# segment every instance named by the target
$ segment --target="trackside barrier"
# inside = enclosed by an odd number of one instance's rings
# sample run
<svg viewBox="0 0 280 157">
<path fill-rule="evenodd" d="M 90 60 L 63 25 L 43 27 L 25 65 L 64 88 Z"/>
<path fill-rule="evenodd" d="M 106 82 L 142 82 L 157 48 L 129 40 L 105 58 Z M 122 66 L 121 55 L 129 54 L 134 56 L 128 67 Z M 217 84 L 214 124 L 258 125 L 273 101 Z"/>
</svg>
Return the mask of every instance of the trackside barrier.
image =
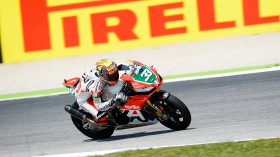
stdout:
<svg viewBox="0 0 280 157">
<path fill-rule="evenodd" d="M 0 2 L 1 8 L 1 24 L 2 48 L 3 62 L 7 63 L 76 55 L 104 52 L 142 47 L 155 46 L 174 43 L 200 40 L 219 37 L 280 31 L 280 0 L 170 0 L 104 0 L 102 1 L 84 0 L 10 0 Z"/>
<path fill-rule="evenodd" d="M 0 65 L 2 62 L 2 47 L 1 44 L 2 46 L 1 40 L 2 42 L 1 35 L 1 24 L 0 26 Z M 1 22 L 1 18 L 0 16 L 0 20 Z"/>
<path fill-rule="evenodd" d="M 2 53 L 1 40 L 0 43 L 0 63 L 2 63 Z"/>
<path fill-rule="evenodd" d="M 0 49 L 0 65 L 2 62 L 2 57 L 1 46 Z"/>
</svg>

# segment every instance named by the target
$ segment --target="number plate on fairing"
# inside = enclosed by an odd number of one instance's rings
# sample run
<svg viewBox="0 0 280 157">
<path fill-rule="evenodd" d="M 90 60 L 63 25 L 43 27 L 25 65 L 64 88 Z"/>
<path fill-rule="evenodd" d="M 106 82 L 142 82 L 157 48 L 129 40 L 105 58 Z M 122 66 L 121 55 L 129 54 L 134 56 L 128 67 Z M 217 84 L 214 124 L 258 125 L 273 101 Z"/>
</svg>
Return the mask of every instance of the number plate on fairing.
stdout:
<svg viewBox="0 0 280 157">
<path fill-rule="evenodd" d="M 135 75 L 133 77 L 134 80 L 141 82 L 148 83 L 150 84 L 155 82 L 156 80 L 156 76 L 154 72 L 146 66 L 138 66 L 135 71 Z"/>
</svg>

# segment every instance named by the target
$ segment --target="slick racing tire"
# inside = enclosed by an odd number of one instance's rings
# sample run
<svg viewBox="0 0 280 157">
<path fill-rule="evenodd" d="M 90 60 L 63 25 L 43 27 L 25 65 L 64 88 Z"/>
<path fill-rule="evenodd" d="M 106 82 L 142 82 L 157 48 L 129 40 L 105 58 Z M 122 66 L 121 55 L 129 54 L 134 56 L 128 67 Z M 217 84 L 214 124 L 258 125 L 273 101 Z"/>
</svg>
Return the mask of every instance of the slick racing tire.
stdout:
<svg viewBox="0 0 280 157">
<path fill-rule="evenodd" d="M 114 127 L 102 128 L 91 129 L 89 130 L 83 128 L 83 124 L 81 120 L 76 118 L 73 116 L 71 116 L 72 121 L 78 130 L 85 135 L 93 139 L 100 139 L 107 138 L 111 137 L 111 136 L 113 133 L 115 129 Z M 76 110 L 80 109 L 79 108 L 78 104 L 75 102 L 71 107 Z"/>
<path fill-rule="evenodd" d="M 191 121 L 191 115 L 189 110 L 187 107 L 181 100 L 174 96 L 170 94 L 168 98 L 161 102 L 160 104 L 171 118 L 164 120 L 158 119 L 160 123 L 169 128 L 173 130 L 183 130 L 187 128 L 190 125 Z"/>
</svg>

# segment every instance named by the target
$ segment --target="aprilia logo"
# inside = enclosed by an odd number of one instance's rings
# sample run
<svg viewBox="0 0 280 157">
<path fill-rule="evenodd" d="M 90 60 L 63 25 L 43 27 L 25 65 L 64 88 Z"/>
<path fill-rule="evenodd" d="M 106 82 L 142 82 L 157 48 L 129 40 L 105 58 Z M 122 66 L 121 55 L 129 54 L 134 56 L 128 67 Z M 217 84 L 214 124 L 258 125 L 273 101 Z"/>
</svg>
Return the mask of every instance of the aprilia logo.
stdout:
<svg viewBox="0 0 280 157">
<path fill-rule="evenodd" d="M 142 109 L 138 106 L 134 105 L 130 106 L 125 106 L 126 109 L 131 110 L 138 110 Z"/>
</svg>

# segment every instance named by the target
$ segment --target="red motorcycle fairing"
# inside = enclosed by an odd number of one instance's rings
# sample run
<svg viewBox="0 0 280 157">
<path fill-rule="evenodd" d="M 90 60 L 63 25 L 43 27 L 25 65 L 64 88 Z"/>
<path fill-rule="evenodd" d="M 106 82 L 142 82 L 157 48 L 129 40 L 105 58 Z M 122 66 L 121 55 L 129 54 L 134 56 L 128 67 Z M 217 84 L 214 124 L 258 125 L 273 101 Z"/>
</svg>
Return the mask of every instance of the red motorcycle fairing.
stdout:
<svg viewBox="0 0 280 157">
<path fill-rule="evenodd" d="M 68 86 L 74 88 L 75 88 L 75 87 L 79 81 L 81 79 L 79 77 L 75 77 L 67 80 L 63 80 L 65 81 L 62 83 L 64 86 Z"/>
<path fill-rule="evenodd" d="M 121 110 L 134 109 L 132 108 L 142 109 L 144 105 L 145 105 L 147 101 L 155 91 L 154 92 L 148 95 L 141 95 L 129 96 L 129 101 L 125 103 L 120 110 L 123 111 Z"/>
<path fill-rule="evenodd" d="M 158 84 L 154 83 L 148 84 L 150 83 L 139 82 L 133 79 L 132 75 L 123 74 L 123 75 L 119 78 L 125 82 L 130 82 L 134 90 L 135 89 L 139 89 L 149 87 L 158 88 L 162 85 L 162 81 L 163 81 L 158 74 L 157 77 Z"/>
</svg>

